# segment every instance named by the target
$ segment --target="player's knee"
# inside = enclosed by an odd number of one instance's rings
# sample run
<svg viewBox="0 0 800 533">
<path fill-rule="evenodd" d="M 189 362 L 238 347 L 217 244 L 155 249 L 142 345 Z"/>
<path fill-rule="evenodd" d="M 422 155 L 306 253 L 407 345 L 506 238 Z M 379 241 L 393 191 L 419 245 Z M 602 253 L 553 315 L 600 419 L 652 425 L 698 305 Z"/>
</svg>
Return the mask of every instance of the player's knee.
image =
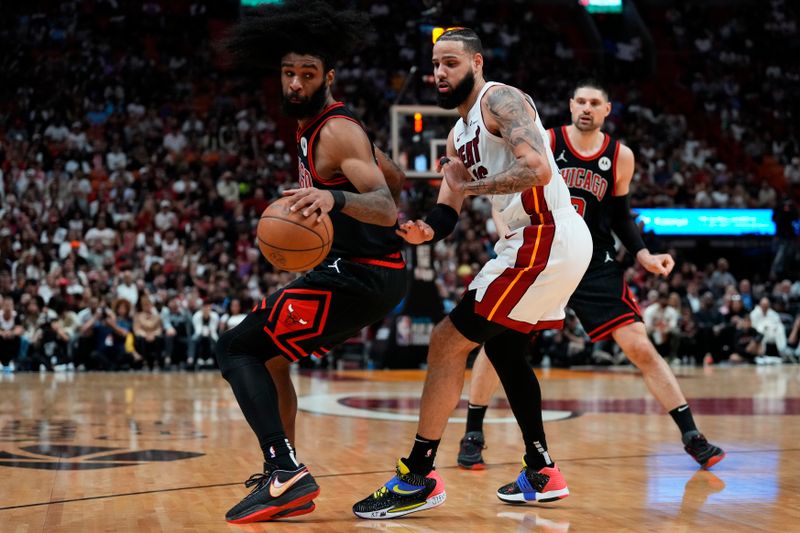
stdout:
<svg viewBox="0 0 800 533">
<path fill-rule="evenodd" d="M 623 350 L 629 359 L 638 366 L 652 364 L 660 357 L 649 338 L 645 335 L 633 335 L 625 344 Z"/>
<path fill-rule="evenodd" d="M 232 330 L 226 330 L 219 338 L 216 344 L 215 351 L 216 359 L 223 378 L 227 380 L 230 371 L 232 367 L 231 362 L 230 350 L 232 341 Z"/>
</svg>

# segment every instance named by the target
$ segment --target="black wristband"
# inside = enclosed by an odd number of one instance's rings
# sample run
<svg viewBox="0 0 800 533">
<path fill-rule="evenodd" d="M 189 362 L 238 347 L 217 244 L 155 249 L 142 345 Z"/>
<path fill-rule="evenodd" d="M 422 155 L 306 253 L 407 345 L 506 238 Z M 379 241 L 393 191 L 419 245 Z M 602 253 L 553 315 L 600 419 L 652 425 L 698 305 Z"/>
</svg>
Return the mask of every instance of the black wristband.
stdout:
<svg viewBox="0 0 800 533">
<path fill-rule="evenodd" d="M 434 236 L 431 242 L 436 242 L 448 236 L 454 229 L 458 222 L 459 216 L 457 211 L 447 204 L 437 203 L 424 220 L 434 231 Z"/>
<path fill-rule="evenodd" d="M 329 192 L 332 194 L 334 202 L 333 206 L 332 211 L 341 211 L 345 207 L 346 203 L 346 198 L 344 192 L 339 190 L 330 190 Z"/>
<path fill-rule="evenodd" d="M 646 247 L 638 227 L 635 223 L 630 210 L 630 199 L 628 194 L 621 196 L 612 196 L 611 201 L 611 209 L 610 213 L 611 221 L 611 227 L 627 250 L 634 256 L 641 250 Z"/>
</svg>

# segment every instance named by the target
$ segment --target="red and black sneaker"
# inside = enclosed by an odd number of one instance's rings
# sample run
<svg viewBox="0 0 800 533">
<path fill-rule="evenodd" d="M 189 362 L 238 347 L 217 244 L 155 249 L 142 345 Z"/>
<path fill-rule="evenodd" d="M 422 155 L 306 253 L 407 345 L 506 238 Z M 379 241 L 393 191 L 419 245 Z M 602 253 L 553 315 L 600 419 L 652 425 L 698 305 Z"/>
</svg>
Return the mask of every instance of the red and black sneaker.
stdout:
<svg viewBox="0 0 800 533">
<path fill-rule="evenodd" d="M 695 459 L 701 467 L 706 469 L 710 468 L 721 461 L 726 455 L 722 449 L 708 442 L 704 436 L 698 432 L 692 435 L 685 444 L 684 450 Z"/>
<path fill-rule="evenodd" d="M 296 470 L 281 470 L 265 462 L 263 473 L 255 474 L 244 483 L 246 487 L 254 487 L 250 494 L 226 513 L 226 519 L 229 523 L 240 524 L 284 518 L 310 513 L 316 508 L 312 500 L 319 495 L 320 489 L 313 478 L 304 465 L 300 465 Z"/>
</svg>

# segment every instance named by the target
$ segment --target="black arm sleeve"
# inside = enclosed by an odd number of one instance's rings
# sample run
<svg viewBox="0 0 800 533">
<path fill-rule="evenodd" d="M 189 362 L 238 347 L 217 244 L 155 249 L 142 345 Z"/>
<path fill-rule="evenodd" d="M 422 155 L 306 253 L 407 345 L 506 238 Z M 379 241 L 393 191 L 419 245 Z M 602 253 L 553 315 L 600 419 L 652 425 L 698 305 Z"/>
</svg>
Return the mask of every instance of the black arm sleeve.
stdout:
<svg viewBox="0 0 800 533">
<path fill-rule="evenodd" d="M 622 243 L 631 254 L 635 256 L 638 252 L 646 247 L 639 230 L 635 223 L 630 210 L 630 194 L 620 196 L 612 196 L 611 201 L 611 227 Z"/>
<path fill-rule="evenodd" d="M 434 231 L 434 237 L 430 242 L 436 242 L 446 237 L 452 233 L 458 221 L 459 216 L 457 211 L 450 206 L 442 203 L 437 203 L 424 220 Z"/>
</svg>

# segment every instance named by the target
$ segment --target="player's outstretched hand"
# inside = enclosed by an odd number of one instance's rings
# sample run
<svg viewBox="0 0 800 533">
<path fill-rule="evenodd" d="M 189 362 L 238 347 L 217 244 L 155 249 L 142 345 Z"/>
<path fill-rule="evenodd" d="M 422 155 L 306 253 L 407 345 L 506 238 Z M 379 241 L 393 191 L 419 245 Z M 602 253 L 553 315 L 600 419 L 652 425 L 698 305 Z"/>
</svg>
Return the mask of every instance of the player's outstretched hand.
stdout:
<svg viewBox="0 0 800 533">
<path fill-rule="evenodd" d="M 414 221 L 405 221 L 395 232 L 407 242 L 414 245 L 420 244 L 432 240 L 434 236 L 434 230 L 428 224 L 421 220 Z"/>
<path fill-rule="evenodd" d="M 290 189 L 283 191 L 283 196 L 292 196 L 294 201 L 289 209 L 294 212 L 301 210 L 304 216 L 308 217 L 315 213 L 317 214 L 317 222 L 321 222 L 324 214 L 328 213 L 333 209 L 334 203 L 334 198 L 330 191 L 309 187 L 311 188 Z"/>
<path fill-rule="evenodd" d="M 674 260 L 670 254 L 651 254 L 648 250 L 644 249 L 638 252 L 636 257 L 639 262 L 645 269 L 654 274 L 666 276 L 670 274 L 675 264 Z"/>
<path fill-rule="evenodd" d="M 467 183 L 473 181 L 472 175 L 460 159 L 453 158 L 442 157 L 439 162 L 441 170 L 444 174 L 445 179 L 450 189 L 454 192 L 464 194 L 468 194 L 465 188 Z"/>
</svg>

